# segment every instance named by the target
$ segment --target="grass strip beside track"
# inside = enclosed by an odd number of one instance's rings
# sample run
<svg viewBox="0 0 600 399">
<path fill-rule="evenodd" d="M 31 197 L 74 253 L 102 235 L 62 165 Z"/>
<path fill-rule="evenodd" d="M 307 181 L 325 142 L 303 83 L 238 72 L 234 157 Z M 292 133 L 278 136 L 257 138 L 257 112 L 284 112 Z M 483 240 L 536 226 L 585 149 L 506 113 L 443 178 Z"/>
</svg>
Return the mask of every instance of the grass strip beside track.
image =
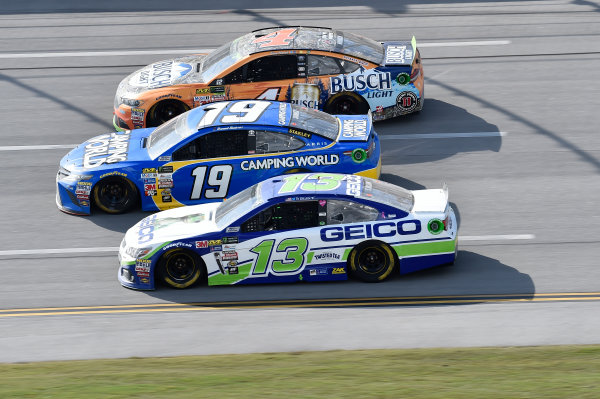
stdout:
<svg viewBox="0 0 600 399">
<path fill-rule="evenodd" d="M 600 345 L 582 346 L 385 350 L 339 351 L 178 357 L 168 358 L 142 358 L 11 364 L 0 364 L 0 398 L 205 398 L 412 398 L 468 399 L 473 398 L 600 398 Z"/>
</svg>

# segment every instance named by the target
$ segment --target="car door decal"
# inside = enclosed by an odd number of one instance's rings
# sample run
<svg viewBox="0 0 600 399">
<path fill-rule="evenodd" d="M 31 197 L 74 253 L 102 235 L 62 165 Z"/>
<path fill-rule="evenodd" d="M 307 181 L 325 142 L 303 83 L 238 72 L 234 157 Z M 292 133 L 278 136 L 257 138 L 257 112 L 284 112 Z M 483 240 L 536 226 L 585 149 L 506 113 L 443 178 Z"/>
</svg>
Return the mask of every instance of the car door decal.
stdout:
<svg viewBox="0 0 600 399">
<path fill-rule="evenodd" d="M 201 200 L 203 190 L 205 199 L 221 199 L 226 197 L 229 190 L 229 188 L 233 171 L 233 166 L 229 164 L 225 164 L 223 165 L 215 165 L 211 167 L 206 178 L 208 166 L 205 165 L 196 167 L 192 170 L 191 174 L 193 178 L 193 184 L 190 196 L 190 200 Z"/>
</svg>

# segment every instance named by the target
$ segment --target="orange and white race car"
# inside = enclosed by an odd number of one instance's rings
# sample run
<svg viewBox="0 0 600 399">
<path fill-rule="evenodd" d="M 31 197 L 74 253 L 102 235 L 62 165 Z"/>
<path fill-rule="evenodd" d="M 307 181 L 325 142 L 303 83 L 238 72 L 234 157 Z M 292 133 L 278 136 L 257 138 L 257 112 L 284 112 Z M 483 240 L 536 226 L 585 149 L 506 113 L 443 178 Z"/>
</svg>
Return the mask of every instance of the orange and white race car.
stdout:
<svg viewBox="0 0 600 399">
<path fill-rule="evenodd" d="M 260 99 L 285 101 L 336 114 L 364 114 L 371 110 L 375 121 L 418 111 L 424 106 L 424 75 L 416 40 L 380 43 L 359 35 L 327 28 L 307 27 L 277 27 L 258 30 L 231 41 L 210 53 L 187 56 L 156 62 L 128 75 L 118 86 L 114 104 L 114 126 L 120 130 L 157 126 L 194 107 L 218 101 L 244 99 Z"/>
</svg>

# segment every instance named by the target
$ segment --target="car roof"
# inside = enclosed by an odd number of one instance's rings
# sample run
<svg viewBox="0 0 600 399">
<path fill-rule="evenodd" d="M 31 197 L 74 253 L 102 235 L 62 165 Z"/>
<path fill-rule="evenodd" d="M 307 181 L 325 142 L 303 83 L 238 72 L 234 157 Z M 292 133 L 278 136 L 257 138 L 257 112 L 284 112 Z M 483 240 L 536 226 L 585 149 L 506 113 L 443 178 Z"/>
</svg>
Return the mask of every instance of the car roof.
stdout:
<svg viewBox="0 0 600 399">
<path fill-rule="evenodd" d="M 264 201 L 293 198 L 293 200 L 305 200 L 317 196 L 322 197 L 355 198 L 354 194 L 348 194 L 352 185 L 362 181 L 363 177 L 355 175 L 346 175 L 334 173 L 299 173 L 270 178 L 261 183 L 261 191 Z M 326 180 L 331 176 L 343 178 L 335 189 L 325 190 L 306 189 L 308 184 L 324 185 Z"/>
<path fill-rule="evenodd" d="M 302 173 L 277 176 L 258 183 L 262 197 L 261 202 L 280 203 L 280 202 L 314 200 L 319 199 L 342 199 L 363 202 L 374 202 L 381 205 L 390 206 L 406 213 L 410 212 L 414 204 L 413 192 L 393 184 L 370 178 L 356 175 L 318 172 L 316 173 Z M 327 188 L 332 181 L 336 183 L 335 187 Z M 315 187 L 322 187 L 316 190 Z"/>
<path fill-rule="evenodd" d="M 222 118 L 218 117 L 211 123 L 198 128 L 211 127 L 216 127 L 218 131 L 220 126 L 227 130 L 231 125 L 231 129 L 239 129 L 239 125 L 257 125 L 278 126 L 291 129 L 303 128 L 302 120 L 309 120 L 316 117 L 312 113 L 318 113 L 317 119 L 331 120 L 331 124 L 335 123 L 335 135 L 333 131 L 318 129 L 318 125 L 312 128 L 304 128 L 306 130 L 332 140 L 337 139 L 339 127 L 336 117 L 317 110 L 312 109 L 293 104 L 283 102 L 263 100 L 232 100 L 224 109 L 230 109 L 236 103 L 244 102 L 269 104 L 265 111 L 256 119 L 252 121 L 244 121 L 243 115 L 240 115 L 240 122 L 223 122 Z M 211 108 L 215 104 L 209 104 L 193 109 L 187 112 L 187 123 L 191 130 L 197 130 L 200 122 Z M 301 110 L 304 112 L 297 112 Z"/>
<path fill-rule="evenodd" d="M 383 61 L 383 48 L 381 44 L 371 39 L 355 34 L 332 29 L 330 28 L 294 26 L 296 27 L 274 27 L 257 30 L 243 36 L 231 42 L 230 53 L 239 59 L 260 52 L 278 50 L 318 50 L 339 53 L 363 59 L 379 64 Z"/>
</svg>

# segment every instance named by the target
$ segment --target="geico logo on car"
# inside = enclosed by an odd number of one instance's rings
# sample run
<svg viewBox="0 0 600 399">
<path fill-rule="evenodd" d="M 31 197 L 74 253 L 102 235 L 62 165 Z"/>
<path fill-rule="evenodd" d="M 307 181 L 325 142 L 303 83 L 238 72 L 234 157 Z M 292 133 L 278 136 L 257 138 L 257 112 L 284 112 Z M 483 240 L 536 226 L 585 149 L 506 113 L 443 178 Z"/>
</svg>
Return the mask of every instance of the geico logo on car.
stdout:
<svg viewBox="0 0 600 399">
<path fill-rule="evenodd" d="M 408 221 L 388 222 L 382 222 L 371 224 L 339 226 L 322 228 L 320 231 L 321 240 L 326 242 L 348 240 L 371 238 L 376 237 L 380 238 L 391 237 L 397 235 L 409 235 L 421 233 L 421 222 L 418 220 L 406 220 Z"/>
<path fill-rule="evenodd" d="M 140 227 L 138 231 L 138 243 L 144 243 L 153 240 L 153 232 L 155 228 L 154 223 L 156 218 L 156 214 L 146 218 L 141 222 Z"/>
</svg>

